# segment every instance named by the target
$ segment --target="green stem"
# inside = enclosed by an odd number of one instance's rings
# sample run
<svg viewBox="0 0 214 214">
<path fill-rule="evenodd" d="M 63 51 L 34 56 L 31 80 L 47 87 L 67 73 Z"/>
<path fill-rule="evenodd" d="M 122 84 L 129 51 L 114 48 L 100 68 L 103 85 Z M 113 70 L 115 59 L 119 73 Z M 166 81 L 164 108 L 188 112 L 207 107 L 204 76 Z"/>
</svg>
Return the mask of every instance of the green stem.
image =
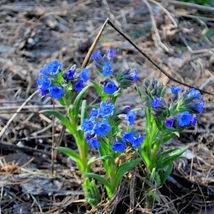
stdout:
<svg viewBox="0 0 214 214">
<path fill-rule="evenodd" d="M 87 154 L 85 154 L 85 139 L 84 141 L 80 135 L 81 134 L 79 130 L 78 132 L 76 129 L 76 136 L 75 134 L 76 143 L 78 147 L 80 157 L 82 161 L 84 167 L 83 172 L 84 173 L 88 172 L 87 171 Z"/>
<path fill-rule="evenodd" d="M 151 153 L 150 162 L 151 160 L 149 168 L 149 169 L 151 173 L 153 169 L 155 164 L 156 154 L 159 147 L 157 144 L 155 144 L 153 149 Z"/>
</svg>

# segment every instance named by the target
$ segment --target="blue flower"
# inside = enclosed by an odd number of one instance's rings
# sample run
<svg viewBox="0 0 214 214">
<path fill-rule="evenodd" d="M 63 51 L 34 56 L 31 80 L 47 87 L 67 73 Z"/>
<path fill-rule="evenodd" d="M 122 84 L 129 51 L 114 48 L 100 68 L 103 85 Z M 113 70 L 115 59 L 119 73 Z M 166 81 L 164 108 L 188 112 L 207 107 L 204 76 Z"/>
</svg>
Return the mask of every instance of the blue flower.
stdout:
<svg viewBox="0 0 214 214">
<path fill-rule="evenodd" d="M 89 145 L 93 148 L 98 149 L 100 148 L 100 144 L 99 144 L 97 139 L 95 138 L 91 138 L 91 139 L 87 141 Z"/>
<path fill-rule="evenodd" d="M 199 100 L 201 96 L 201 95 L 200 91 L 193 88 L 191 88 L 191 89 L 185 92 L 183 96 L 184 96 L 184 97 L 187 101 L 191 101 L 195 99 L 198 99 Z"/>
<path fill-rule="evenodd" d="M 112 103 L 108 103 L 108 104 L 105 102 L 101 102 L 100 106 L 99 115 L 103 117 L 104 118 L 108 118 L 108 117 L 113 115 L 114 111 L 114 105 Z"/>
<path fill-rule="evenodd" d="M 83 84 L 83 80 L 79 80 L 74 83 L 74 87 L 75 91 L 79 92 L 83 89 L 84 85 Z"/>
<path fill-rule="evenodd" d="M 107 56 L 108 60 L 112 60 L 116 55 L 116 51 L 112 49 L 109 49 L 107 52 Z"/>
<path fill-rule="evenodd" d="M 38 90 L 41 95 L 44 96 L 49 92 L 46 90 L 44 90 L 40 88 Z"/>
<path fill-rule="evenodd" d="M 196 103 L 196 110 L 201 114 L 202 114 L 204 106 L 204 100 L 200 100 L 200 102 L 198 103 Z"/>
<path fill-rule="evenodd" d="M 136 117 L 136 113 L 133 111 L 129 111 L 127 115 L 126 116 L 127 122 L 129 126 L 133 125 L 134 121 L 135 123 Z"/>
<path fill-rule="evenodd" d="M 192 119 L 192 113 L 191 115 L 188 111 L 184 111 L 186 112 L 183 112 L 177 115 L 177 119 L 179 126 L 184 127 L 182 126 L 186 126 L 190 124 Z"/>
<path fill-rule="evenodd" d="M 130 72 L 130 76 L 134 79 L 132 80 L 137 82 L 138 80 L 139 82 L 139 77 L 137 75 L 137 71 L 135 70 L 131 73 Z"/>
<path fill-rule="evenodd" d="M 82 82 L 87 82 L 89 78 L 89 73 L 88 69 L 84 68 L 83 68 L 80 74 L 80 78 L 84 81 Z"/>
<path fill-rule="evenodd" d="M 95 134 L 102 136 L 106 136 L 107 133 L 111 130 L 111 126 L 109 124 L 107 120 L 102 120 L 104 121 L 98 122 L 95 124 Z"/>
<path fill-rule="evenodd" d="M 196 116 L 193 116 L 191 120 L 191 125 L 194 126 L 195 126 L 195 125 L 197 121 L 197 120 Z"/>
<path fill-rule="evenodd" d="M 103 70 L 103 74 L 104 76 L 108 76 L 112 74 L 113 72 L 113 70 L 111 64 L 108 62 L 106 62 L 103 67 L 102 70 Z"/>
<path fill-rule="evenodd" d="M 40 75 L 49 75 L 53 76 L 57 75 L 60 71 L 60 70 L 62 67 L 62 65 L 56 60 L 55 60 L 50 64 L 46 65 L 40 72 Z"/>
<path fill-rule="evenodd" d="M 144 140 L 144 136 L 140 136 L 138 137 L 134 137 L 134 141 L 132 143 L 132 147 L 135 148 L 139 146 L 143 141 Z"/>
<path fill-rule="evenodd" d="M 95 133 L 94 135 L 93 131 L 94 130 L 90 131 L 84 132 L 84 138 L 87 140 L 89 140 L 94 137 Z"/>
<path fill-rule="evenodd" d="M 101 53 L 101 52 L 102 51 L 98 50 L 92 54 L 91 58 L 95 60 L 98 60 L 102 58 Z"/>
<path fill-rule="evenodd" d="M 97 118 L 99 115 L 99 109 L 93 108 L 92 109 L 90 114 L 90 118 Z"/>
<path fill-rule="evenodd" d="M 124 152 L 125 150 L 125 144 L 119 141 L 116 141 L 112 146 L 112 150 L 115 151 L 120 152 Z"/>
<path fill-rule="evenodd" d="M 38 78 L 36 79 L 37 83 L 37 88 L 42 90 L 43 91 L 48 90 L 48 89 L 51 85 L 51 80 L 46 76 L 42 76 L 42 78 Z"/>
<path fill-rule="evenodd" d="M 177 94 L 183 89 L 175 86 L 171 86 L 168 88 L 170 88 L 172 93 L 175 94 Z"/>
<path fill-rule="evenodd" d="M 117 112 L 117 115 L 122 114 L 127 114 L 132 108 L 132 107 L 128 105 L 129 106 L 124 106 L 119 108 Z"/>
<path fill-rule="evenodd" d="M 83 120 L 82 125 L 81 127 L 84 132 L 86 132 L 90 131 L 91 133 L 89 134 L 93 134 L 92 130 L 93 130 L 95 122 L 93 120 L 89 119 L 88 120 L 87 118 Z"/>
<path fill-rule="evenodd" d="M 160 98 L 156 96 L 155 96 L 153 100 L 152 101 L 152 106 L 153 108 L 157 108 L 161 107 L 162 102 L 161 99 L 162 98 Z"/>
<path fill-rule="evenodd" d="M 199 101 L 201 102 L 193 102 L 189 103 L 186 105 L 189 109 L 190 110 L 196 113 L 198 113 L 202 114 L 204 106 L 204 101 L 202 100 Z"/>
<path fill-rule="evenodd" d="M 121 88 L 125 89 L 133 84 L 133 77 L 130 72 L 130 69 L 127 69 L 123 71 L 118 73 L 116 77 L 116 81 L 119 83 Z"/>
<path fill-rule="evenodd" d="M 122 137 L 122 141 L 125 143 L 127 141 L 131 142 L 132 144 L 134 141 L 134 132 L 132 131 L 128 132 L 125 132 Z"/>
<path fill-rule="evenodd" d="M 61 87 L 57 85 L 50 87 L 49 90 L 50 96 L 54 98 L 58 98 L 58 99 L 62 97 L 64 93 L 64 89 Z"/>
<path fill-rule="evenodd" d="M 106 85 L 104 87 L 104 92 L 110 94 L 112 94 L 119 89 L 117 87 L 114 82 L 115 81 L 110 81 L 112 80 L 108 81 Z"/>
<path fill-rule="evenodd" d="M 68 80 L 72 80 L 74 77 L 75 71 L 73 70 L 70 70 L 66 71 L 66 76 Z"/>
<path fill-rule="evenodd" d="M 165 120 L 165 124 L 166 126 L 171 128 L 172 126 L 173 128 L 174 122 L 174 118 L 172 117 L 170 117 Z"/>
</svg>

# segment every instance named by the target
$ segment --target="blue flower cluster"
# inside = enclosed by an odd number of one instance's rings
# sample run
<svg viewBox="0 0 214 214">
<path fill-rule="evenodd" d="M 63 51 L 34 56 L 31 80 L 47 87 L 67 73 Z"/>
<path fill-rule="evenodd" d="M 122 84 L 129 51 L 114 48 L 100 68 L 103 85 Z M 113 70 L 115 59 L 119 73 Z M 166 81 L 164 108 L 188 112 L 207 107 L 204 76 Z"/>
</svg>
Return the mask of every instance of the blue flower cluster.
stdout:
<svg viewBox="0 0 214 214">
<path fill-rule="evenodd" d="M 56 98 L 58 99 L 64 96 L 66 83 L 67 84 L 72 82 L 73 88 L 76 92 L 80 92 L 83 88 L 84 87 L 84 83 L 88 81 L 89 77 L 89 73 L 88 69 L 84 68 L 82 70 L 79 74 L 74 69 L 70 69 L 66 71 L 62 75 L 62 65 L 56 60 L 53 61 L 53 62 L 47 65 L 40 71 L 40 75 L 41 77 L 36 79 L 37 83 L 37 87 L 42 96 L 44 96 L 49 93 L 49 94 L 52 98 Z"/>
<path fill-rule="evenodd" d="M 136 114 L 133 110 L 132 112 L 130 106 L 126 106 L 116 110 L 115 106 L 111 103 L 110 99 L 105 102 L 101 102 L 100 107 L 101 108 L 94 108 L 91 110 L 89 118 L 84 119 L 81 128 L 84 132 L 84 136 L 90 146 L 94 148 L 99 149 L 100 147 L 99 141 L 102 138 L 106 137 L 108 133 L 112 130 L 112 126 L 110 125 L 109 121 L 112 121 L 115 116 L 115 115 L 122 114 L 126 114 L 126 118 L 128 126 L 132 126 L 136 119 Z M 133 131 L 129 132 L 125 132 L 122 137 L 122 140 L 118 140 L 119 137 L 116 137 L 116 141 L 113 143 L 112 148 L 113 151 L 122 152 L 126 151 L 125 150 L 125 146 L 127 141 L 131 143 L 132 147 L 135 148 L 139 146 L 142 142 L 144 138 L 143 136 L 135 136 Z"/>
<path fill-rule="evenodd" d="M 88 119 L 84 119 L 81 127 L 84 132 L 85 139 L 87 140 L 89 145 L 96 149 L 100 148 L 99 142 L 98 141 L 98 137 L 105 137 L 109 131 L 111 131 L 112 128 L 108 121 L 108 118 L 114 114 L 114 110 L 115 106 L 110 102 L 109 103 L 105 102 L 101 102 L 100 107 L 101 108 L 93 108 L 90 114 L 90 118 Z"/>
<path fill-rule="evenodd" d="M 170 88 L 172 95 L 172 99 L 173 103 L 168 108 L 166 105 L 163 99 L 163 98 L 155 96 L 151 102 L 152 107 L 154 112 L 155 112 L 155 115 L 166 117 L 165 121 L 164 123 L 166 127 L 171 128 L 185 127 L 189 126 L 193 126 L 196 124 L 197 120 L 196 115 L 195 117 L 194 113 L 198 113 L 202 114 L 204 106 L 204 102 L 201 98 L 201 92 L 193 88 L 182 93 L 179 93 L 183 90 L 182 89 L 175 86 L 172 86 L 168 88 Z"/>
<path fill-rule="evenodd" d="M 139 79 L 137 75 L 137 71 L 135 70 L 132 72 L 130 72 L 130 69 L 128 69 L 124 71 L 118 73 L 116 77 L 116 81 L 114 81 L 110 79 L 106 79 L 104 82 L 104 92 L 108 94 L 113 94 L 121 88 L 126 88 L 129 86 L 135 81 L 137 82 Z M 116 55 L 116 51 L 111 49 L 107 51 L 107 53 L 103 56 L 102 57 L 101 52 L 102 51 L 98 50 L 94 53 L 93 54 L 91 58 L 94 59 L 95 63 L 95 65 L 100 73 L 102 73 L 105 77 L 109 77 L 110 76 L 114 73 L 113 70 L 112 63 Z"/>
<path fill-rule="evenodd" d="M 114 143 L 112 147 L 113 151 L 122 152 L 126 151 L 125 150 L 125 146 L 126 142 L 132 143 L 131 144 L 133 148 L 137 148 L 143 141 L 144 140 L 144 136 L 135 136 L 135 133 L 132 131 L 130 131 L 128 132 L 123 133 L 122 138 L 122 140 L 118 140 Z M 136 113 L 133 111 L 132 111 L 128 110 L 130 111 L 126 114 L 126 118 L 128 126 L 132 126 L 134 123 L 136 119 Z"/>
</svg>

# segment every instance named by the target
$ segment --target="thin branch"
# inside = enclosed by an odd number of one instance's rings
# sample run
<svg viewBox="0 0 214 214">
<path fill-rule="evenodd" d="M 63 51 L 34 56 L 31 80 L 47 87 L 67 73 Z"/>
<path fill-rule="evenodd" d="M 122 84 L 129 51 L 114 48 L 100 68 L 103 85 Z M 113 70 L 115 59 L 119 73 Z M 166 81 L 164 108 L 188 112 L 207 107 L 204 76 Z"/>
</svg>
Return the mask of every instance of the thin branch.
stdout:
<svg viewBox="0 0 214 214">
<path fill-rule="evenodd" d="M 99 39 L 102 34 L 103 30 L 104 32 L 105 27 L 109 20 L 108 18 L 107 18 L 101 27 L 101 28 L 96 37 L 89 50 L 82 64 L 81 68 L 87 67 L 85 66 L 87 65 L 89 60 L 90 60 L 90 57 L 92 54 Z"/>
<path fill-rule="evenodd" d="M 192 3 L 177 1 L 169 1 L 169 3 L 173 5 L 187 8 L 191 8 L 199 10 L 213 13 L 214 11 L 214 7 L 212 7 L 204 6 Z"/>
<path fill-rule="evenodd" d="M 153 29 L 155 34 L 156 40 L 157 41 L 154 41 L 157 48 L 160 46 L 161 47 L 167 52 L 169 52 L 169 51 L 168 47 L 164 44 L 162 42 L 157 28 L 155 19 L 153 13 L 151 5 L 149 4 L 147 0 L 142 0 L 147 7 L 149 11 L 152 24 Z"/>
<path fill-rule="evenodd" d="M 194 86 L 188 85 L 190 84 L 183 83 L 178 80 L 175 79 L 169 74 L 153 60 L 137 46 L 137 44 L 125 34 L 118 28 L 112 23 L 113 22 L 109 20 L 107 21 L 109 25 L 113 28 L 120 34 L 132 45 L 149 61 L 164 74 L 171 80 L 180 84 L 186 86 L 190 88 L 194 88 L 198 90 L 202 93 L 207 94 L 214 96 L 214 94 L 210 92 L 203 90 L 202 90 L 199 88 Z"/>
<path fill-rule="evenodd" d="M 22 109 L 26 104 L 26 103 L 32 99 L 38 92 L 39 91 L 35 91 L 31 96 L 30 95 L 28 99 L 26 99 L 26 100 L 19 108 L 15 114 L 14 114 L 3 128 L 0 133 L 0 140 L 6 130 L 9 126 L 11 122 L 12 122 L 17 115 Z"/>
<path fill-rule="evenodd" d="M 173 24 L 176 29 L 178 27 L 177 23 L 174 18 L 173 18 L 171 14 L 163 5 L 158 2 L 157 2 L 154 0 L 148 0 L 151 2 L 157 5 L 162 8 L 165 13 L 166 13 Z"/>
</svg>

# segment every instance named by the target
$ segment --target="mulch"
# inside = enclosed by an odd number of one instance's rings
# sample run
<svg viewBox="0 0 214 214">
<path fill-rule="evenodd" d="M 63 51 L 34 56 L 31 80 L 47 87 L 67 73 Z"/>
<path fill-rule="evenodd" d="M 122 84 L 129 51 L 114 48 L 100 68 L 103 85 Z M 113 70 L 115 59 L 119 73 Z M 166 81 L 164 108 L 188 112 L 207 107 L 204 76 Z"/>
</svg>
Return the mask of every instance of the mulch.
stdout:
<svg viewBox="0 0 214 214">
<path fill-rule="evenodd" d="M 212 11 L 213 7 L 205 7 L 190 3 L 190 5 L 176 1 L 103 0 L 55 1 L 48 0 L 42 1 L 0 0 L 0 9 L 0 127 L 0 213 L 125 213 L 214 213 L 214 102 L 213 95 L 204 93 L 205 108 L 203 114 L 199 116 L 197 127 L 191 130 L 185 130 L 180 138 L 176 138 L 167 143 L 164 148 L 189 145 L 188 151 L 174 163 L 174 168 L 166 183 L 161 189 L 155 192 L 161 201 L 154 204 L 151 210 L 145 209 L 145 195 L 143 191 L 143 186 L 145 182 L 144 175 L 140 167 L 127 174 L 114 196 L 108 203 L 104 199 L 95 209 L 90 210 L 84 199 L 84 195 L 81 185 L 81 177 L 74 163 L 62 154 L 58 152 L 54 164 L 54 173 L 51 172 L 51 153 L 53 134 L 55 142 L 75 150 L 76 148 L 73 137 L 66 131 L 61 140 L 60 132 L 63 128 L 59 121 L 53 119 L 47 115 L 39 114 L 40 110 L 52 108 L 52 101 L 49 97 L 41 98 L 38 94 L 34 94 L 36 87 L 35 78 L 39 76 L 39 70 L 56 58 L 66 67 L 73 63 L 80 67 L 90 47 L 106 18 L 110 18 L 114 25 L 131 38 L 144 53 L 176 80 L 201 89 L 214 94 L 214 32 L 214 16 Z M 155 77 L 164 84 L 182 86 L 170 79 L 142 55 L 125 39 L 109 25 L 107 25 L 97 44 L 96 49 L 106 50 L 110 47 L 117 50 L 115 69 L 133 68 L 137 70 L 141 81 L 137 84 L 140 88 L 143 79 Z M 119 105 L 130 105 L 143 109 L 143 105 L 133 87 L 124 91 L 122 96 L 118 100 Z M 145 126 L 144 112 L 139 110 L 135 130 L 143 131 Z M 98 101 L 96 92 L 92 88 L 86 96 L 87 102 L 96 104 Z M 101 81 L 91 60 L 87 66 L 91 73 L 91 78 L 96 81 Z M 63 108 L 54 100 L 54 109 L 64 112 Z M 103 170 L 99 164 L 94 166 L 95 171 Z M 95 150 L 90 154 L 96 154 Z"/>
</svg>

